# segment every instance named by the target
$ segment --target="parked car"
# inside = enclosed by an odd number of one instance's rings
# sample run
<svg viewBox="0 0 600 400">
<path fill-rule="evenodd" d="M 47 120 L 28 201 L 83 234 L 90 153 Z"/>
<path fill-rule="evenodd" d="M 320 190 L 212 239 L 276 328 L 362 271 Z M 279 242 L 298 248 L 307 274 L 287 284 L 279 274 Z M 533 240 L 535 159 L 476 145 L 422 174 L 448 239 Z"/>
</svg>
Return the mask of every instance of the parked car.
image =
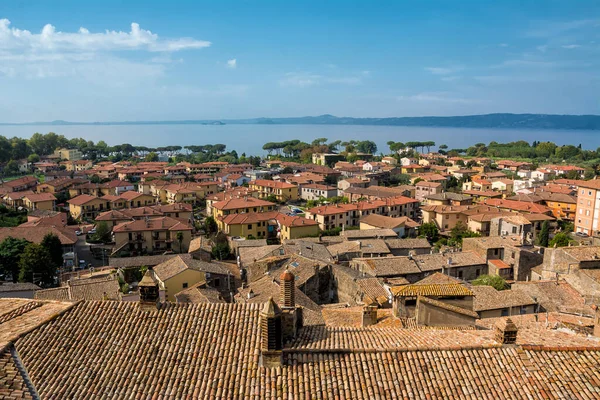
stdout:
<svg viewBox="0 0 600 400">
<path fill-rule="evenodd" d="M 586 238 L 590 236 L 589 235 L 583 232 L 576 232 L 575 235 L 577 236 Z"/>
<path fill-rule="evenodd" d="M 75 232 L 77 236 L 80 236 L 84 233 L 80 230 L 76 230 Z"/>
<path fill-rule="evenodd" d="M 87 234 L 94 234 L 96 233 L 96 229 L 95 227 L 93 228 L 87 232 L 89 233 Z"/>
<path fill-rule="evenodd" d="M 79 269 L 83 269 L 87 268 L 88 264 L 87 263 L 85 260 L 79 260 L 79 264 L 78 267 Z"/>
</svg>

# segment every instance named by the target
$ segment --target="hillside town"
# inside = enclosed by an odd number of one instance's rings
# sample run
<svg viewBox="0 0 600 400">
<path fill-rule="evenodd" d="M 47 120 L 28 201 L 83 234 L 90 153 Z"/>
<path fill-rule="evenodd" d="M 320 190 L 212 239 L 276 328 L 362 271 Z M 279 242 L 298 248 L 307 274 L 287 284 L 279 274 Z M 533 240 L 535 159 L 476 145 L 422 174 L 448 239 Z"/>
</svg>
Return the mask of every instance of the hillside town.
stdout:
<svg viewBox="0 0 600 400">
<path fill-rule="evenodd" d="M 265 157 L 195 163 L 175 159 L 180 149 L 163 149 L 162 153 L 130 151 L 127 157 L 90 157 L 75 148 L 59 148 L 34 160 L 16 160 L 19 173 L 0 182 L 0 365 L 0 398 L 439 398 L 600 398 L 600 181 L 575 163 L 555 164 L 487 157 L 430 150 L 432 141 L 410 146 L 390 145 L 390 154 L 377 156 L 363 142 L 362 151 L 312 152 L 307 162 L 270 150 Z"/>
</svg>

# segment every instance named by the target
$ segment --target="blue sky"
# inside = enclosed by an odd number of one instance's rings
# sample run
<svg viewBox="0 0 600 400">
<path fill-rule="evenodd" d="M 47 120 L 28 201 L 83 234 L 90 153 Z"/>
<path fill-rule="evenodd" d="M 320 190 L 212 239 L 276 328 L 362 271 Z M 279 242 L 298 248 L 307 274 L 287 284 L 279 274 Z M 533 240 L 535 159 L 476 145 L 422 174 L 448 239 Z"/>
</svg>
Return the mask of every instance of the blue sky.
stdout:
<svg viewBox="0 0 600 400">
<path fill-rule="evenodd" d="M 52 1 L 0 0 L 0 122 L 14 122 L 55 120 L 86 121 L 208 119 L 317 115 L 328 113 L 340 116 L 366 117 L 481 114 L 495 112 L 581 114 L 600 114 L 600 1 L 484 1 L 209 1 Z"/>
</svg>

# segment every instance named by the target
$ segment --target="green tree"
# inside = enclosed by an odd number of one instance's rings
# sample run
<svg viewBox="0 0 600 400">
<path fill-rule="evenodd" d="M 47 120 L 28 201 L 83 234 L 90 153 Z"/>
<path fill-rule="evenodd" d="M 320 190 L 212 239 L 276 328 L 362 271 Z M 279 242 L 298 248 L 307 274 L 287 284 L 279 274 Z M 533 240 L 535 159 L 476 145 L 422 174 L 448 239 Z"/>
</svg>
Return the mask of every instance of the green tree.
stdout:
<svg viewBox="0 0 600 400">
<path fill-rule="evenodd" d="M 112 241 L 111 232 L 110 228 L 109 228 L 107 223 L 104 221 L 100 221 L 96 226 L 96 232 L 93 236 L 94 239 L 103 243 L 109 243 Z"/>
<path fill-rule="evenodd" d="M 549 242 L 549 246 L 552 247 L 564 247 L 568 246 L 571 241 L 571 240 L 568 234 L 563 232 L 562 232 L 555 234 L 554 238 Z"/>
<path fill-rule="evenodd" d="M 183 241 L 184 237 L 183 232 L 180 231 L 176 233 L 176 238 L 179 244 L 179 253 L 183 253 Z"/>
<path fill-rule="evenodd" d="M 548 221 L 544 221 L 539 235 L 538 234 L 539 245 L 544 247 L 548 247 L 549 241 L 549 226 Z"/>
<path fill-rule="evenodd" d="M 159 161 L 159 157 L 157 153 L 155 152 L 151 152 L 147 154 L 145 158 L 145 161 L 150 162 L 155 162 Z"/>
<path fill-rule="evenodd" d="M 460 220 L 455 226 L 455 227 L 451 229 L 450 234 L 450 240 L 448 244 L 461 247 L 462 245 L 463 238 L 476 237 L 482 236 L 480 234 L 472 231 L 468 228 L 469 227 Z"/>
<path fill-rule="evenodd" d="M 504 279 L 498 275 L 481 275 L 476 279 L 471 282 L 473 286 L 490 286 L 494 288 L 499 291 L 507 289 L 508 285 Z"/>
<path fill-rule="evenodd" d="M 41 246 L 47 249 L 51 257 L 54 267 L 58 269 L 63 265 L 63 256 L 62 245 L 58 236 L 54 234 L 48 233 L 43 238 L 41 242 Z"/>
<path fill-rule="evenodd" d="M 434 222 L 430 222 L 428 223 L 424 223 L 420 226 L 418 230 L 420 235 L 421 235 L 427 238 L 430 242 L 434 242 L 437 241 L 439 235 L 439 231 L 437 227 Z"/>
<path fill-rule="evenodd" d="M 8 237 L 0 243 L 0 274 L 5 276 L 10 275 L 13 282 L 17 282 L 19 275 L 19 259 L 25 248 L 30 242 L 23 239 L 17 239 L 12 237 Z"/>
<path fill-rule="evenodd" d="M 34 154 L 30 154 L 27 159 L 29 163 L 35 163 L 40 161 L 40 158 L 38 154 L 32 153 Z"/>
<path fill-rule="evenodd" d="M 213 233 L 217 231 L 218 230 L 218 226 L 214 218 L 215 217 L 210 216 L 205 219 L 204 224 L 204 229 L 207 235 L 208 234 Z"/>
<path fill-rule="evenodd" d="M 54 262 L 50 253 L 44 246 L 33 243 L 29 243 L 25 248 L 20 258 L 19 263 L 20 272 L 19 277 L 19 282 L 32 282 L 41 286 L 46 287 L 54 285 L 57 272 Z"/>
<path fill-rule="evenodd" d="M 14 160 L 11 160 L 5 165 L 4 170 L 5 175 L 11 175 L 15 174 L 19 172 L 19 167 L 18 162 Z"/>
<path fill-rule="evenodd" d="M 211 252 L 213 258 L 219 260 L 221 260 L 229 258 L 231 251 L 228 243 L 226 242 L 222 242 L 214 245 Z"/>
<path fill-rule="evenodd" d="M 377 146 L 374 141 L 367 140 L 365 141 L 359 141 L 356 147 L 359 152 L 370 154 L 374 154 L 377 150 Z"/>
</svg>

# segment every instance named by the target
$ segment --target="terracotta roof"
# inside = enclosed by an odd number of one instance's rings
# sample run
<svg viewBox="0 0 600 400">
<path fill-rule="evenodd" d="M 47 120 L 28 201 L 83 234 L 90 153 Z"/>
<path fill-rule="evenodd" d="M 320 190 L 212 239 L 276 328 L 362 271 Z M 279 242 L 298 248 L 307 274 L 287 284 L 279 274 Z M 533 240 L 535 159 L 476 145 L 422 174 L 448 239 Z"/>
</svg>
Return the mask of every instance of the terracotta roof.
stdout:
<svg viewBox="0 0 600 400">
<path fill-rule="evenodd" d="M 218 290 L 210 287 L 206 286 L 206 282 L 200 282 L 175 294 L 175 298 L 177 303 L 192 303 L 196 304 L 207 303 L 225 303 Z"/>
<path fill-rule="evenodd" d="M 78 304 L 45 303 L 0 324 L 0 344 L 12 341 L 32 385 L 42 398 L 250 398 L 470 398 L 596 398 L 599 387 L 600 341 L 562 330 L 548 329 L 541 324 L 519 327 L 516 346 L 502 346 L 495 341 L 493 330 L 467 330 L 411 329 L 407 327 L 337 328 L 321 326 L 304 326 L 297 338 L 284 347 L 281 367 L 260 366 L 260 347 L 259 314 L 262 304 L 163 304 L 158 310 L 144 311 L 137 304 L 124 302 L 82 302 Z M 16 383 L 9 395 L 24 387 L 13 373 L 8 381 Z M 4 310 L 16 301 L 0 300 L 0 310 Z M 0 345 L 0 355 L 5 359 L 6 347 Z M 16 364 L 14 357 L 0 365 Z M 27 305 L 29 301 L 21 301 L 16 309 Z"/>
<path fill-rule="evenodd" d="M 9 237 L 24 239 L 34 243 L 40 244 L 46 234 L 53 234 L 57 236 L 63 246 L 68 245 L 74 245 L 77 241 L 77 237 L 74 232 L 75 231 L 66 228 L 50 225 L 37 225 L 33 226 L 1 227 L 0 228 L 0 242 Z"/>
<path fill-rule="evenodd" d="M 100 199 L 97 197 L 86 194 L 83 194 L 78 196 L 67 201 L 70 204 L 74 205 L 78 205 L 80 206 L 88 203 L 94 200 Z"/>
<path fill-rule="evenodd" d="M 499 309 L 516 307 L 534 305 L 535 301 L 529 296 L 522 291 L 512 290 L 507 290 L 499 291 L 490 286 L 473 286 L 472 290 L 475 295 L 473 306 L 474 311 L 480 312 L 481 311 L 495 310 Z"/>
<path fill-rule="evenodd" d="M 66 285 L 58 288 L 39 290 L 34 293 L 34 298 L 38 300 L 76 301 L 79 300 L 120 300 L 120 288 L 118 283 L 114 276 L 109 276 L 105 278 L 94 278 L 76 279 L 68 281 Z"/>
<path fill-rule="evenodd" d="M 369 266 L 370 269 L 373 270 L 374 275 L 382 277 L 389 276 L 398 276 L 421 273 L 421 271 L 415 262 L 411 259 L 407 257 L 382 257 L 378 258 L 356 258 L 351 262 L 363 263 Z"/>
<path fill-rule="evenodd" d="M 397 238 L 398 234 L 390 228 L 386 228 L 382 229 L 376 229 L 354 230 L 346 230 L 340 233 L 341 237 L 347 240 L 367 239 L 372 238 Z"/>
<path fill-rule="evenodd" d="M 405 297 L 426 296 L 472 296 L 475 294 L 463 285 L 456 283 L 449 283 L 447 284 L 415 284 L 391 288 L 392 294 L 395 296 Z"/>
<path fill-rule="evenodd" d="M 545 206 L 538 204 L 534 203 L 511 200 L 501 199 L 495 199 L 486 199 L 485 204 L 492 206 L 526 212 L 533 213 L 539 213 L 543 214 L 551 212 L 551 209 Z"/>
<path fill-rule="evenodd" d="M 39 193 L 35 194 L 29 194 L 24 197 L 26 198 L 33 203 L 37 202 L 48 201 L 56 201 L 56 197 L 51 193 Z"/>
<path fill-rule="evenodd" d="M 284 189 L 297 188 L 297 186 L 286 182 L 267 180 L 262 180 L 258 179 L 249 183 L 251 184 L 249 185 L 255 185 L 265 187 L 275 188 L 280 189 Z"/>
<path fill-rule="evenodd" d="M 434 273 L 415 283 L 417 285 L 443 284 L 462 284 L 462 281 L 456 278 L 447 275 L 440 272 L 434 272 Z"/>
<path fill-rule="evenodd" d="M 407 223 L 408 217 L 400 217 L 396 218 L 392 217 L 375 214 L 370 214 L 359 219 L 362 224 L 363 223 L 380 228 L 387 228 L 392 229 L 402 227 Z"/>
<path fill-rule="evenodd" d="M 385 238 L 385 242 L 390 250 L 399 249 L 430 249 L 432 247 L 426 239 L 422 238 L 408 238 L 404 239 L 398 238 Z"/>
<path fill-rule="evenodd" d="M 154 274 L 163 282 L 184 271 L 189 269 L 201 272 L 206 272 L 218 274 L 227 275 L 229 271 L 221 266 L 219 263 L 199 260 L 193 258 L 187 254 L 186 254 L 172 256 L 167 260 L 153 267 Z"/>
<path fill-rule="evenodd" d="M 33 291 L 40 290 L 40 287 L 32 283 L 28 282 L 19 283 L 5 282 L 0 281 L 0 293 L 7 293 L 21 291 Z"/>
<path fill-rule="evenodd" d="M 219 210 L 231 210 L 247 208 L 259 207 L 263 207 L 274 206 L 274 203 L 248 196 L 249 197 L 244 197 L 236 198 L 238 197 L 226 198 L 221 201 L 212 204 L 212 207 Z"/>
<path fill-rule="evenodd" d="M 510 286 L 513 291 L 519 291 L 526 294 L 537 301 L 544 311 L 555 312 L 565 312 L 581 314 L 590 316 L 595 314 L 590 304 L 586 304 L 585 298 L 567 282 L 562 280 L 558 282 L 554 281 L 542 281 L 516 282 Z M 585 273 L 593 270 L 580 270 Z"/>
<path fill-rule="evenodd" d="M 113 232 L 128 232 L 151 231 L 163 231 L 161 230 L 177 231 L 192 230 L 193 228 L 187 224 L 179 220 L 168 217 L 160 217 L 156 218 L 151 218 L 146 220 L 142 219 L 133 221 L 120 223 L 113 228 Z"/>
<path fill-rule="evenodd" d="M 475 318 L 478 318 L 479 316 L 476 312 L 454 305 L 433 299 L 427 297 L 419 296 L 418 298 L 418 302 L 426 303 L 435 307 L 441 308 L 448 311 L 455 313 L 461 314 Z"/>
<path fill-rule="evenodd" d="M 470 251 L 466 251 L 462 252 L 449 253 L 445 255 L 441 253 L 414 255 L 413 258 L 416 262 L 419 268 L 423 271 L 432 271 L 439 270 L 442 268 L 451 268 L 469 266 L 486 265 L 486 260 L 475 253 Z"/>
</svg>

